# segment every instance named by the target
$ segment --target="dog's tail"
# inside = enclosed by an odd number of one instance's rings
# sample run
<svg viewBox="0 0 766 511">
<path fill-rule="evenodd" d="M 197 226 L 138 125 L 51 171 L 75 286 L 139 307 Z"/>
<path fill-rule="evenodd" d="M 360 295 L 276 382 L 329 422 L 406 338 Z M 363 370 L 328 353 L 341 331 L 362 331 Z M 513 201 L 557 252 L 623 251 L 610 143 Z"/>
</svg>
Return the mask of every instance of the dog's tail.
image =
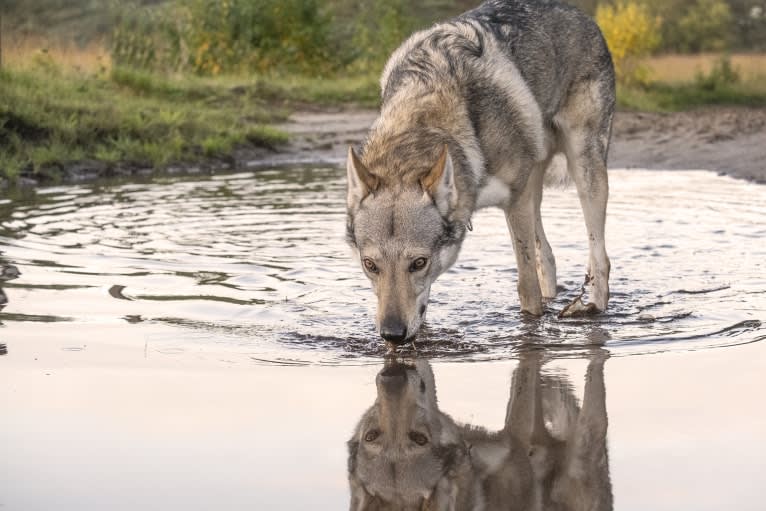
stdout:
<svg viewBox="0 0 766 511">
<path fill-rule="evenodd" d="M 563 153 L 558 153 L 552 158 L 547 170 L 546 168 L 543 182 L 545 187 L 564 188 L 569 186 L 572 182 L 571 178 L 568 172 L 566 158 Z"/>
</svg>

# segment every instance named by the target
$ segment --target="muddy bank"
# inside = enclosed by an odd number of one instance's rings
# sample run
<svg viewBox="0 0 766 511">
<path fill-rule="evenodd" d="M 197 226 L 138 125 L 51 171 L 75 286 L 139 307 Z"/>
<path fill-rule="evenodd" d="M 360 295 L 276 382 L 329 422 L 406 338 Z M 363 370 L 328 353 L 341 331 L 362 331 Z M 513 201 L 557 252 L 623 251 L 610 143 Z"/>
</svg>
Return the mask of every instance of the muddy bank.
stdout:
<svg viewBox="0 0 766 511">
<path fill-rule="evenodd" d="M 766 184 L 766 109 L 723 107 L 672 113 L 618 112 L 615 117 L 609 163 L 610 168 L 639 168 L 676 170 L 703 169 Z M 242 148 L 223 158 L 176 164 L 157 170 L 140 163 L 123 162 L 113 166 L 92 160 L 59 166 L 52 174 L 59 175 L 55 182 L 64 184 L 90 182 L 106 178 L 143 179 L 156 175 L 211 174 L 239 169 L 250 169 L 281 165 L 340 165 L 344 160 L 348 146 L 361 143 L 377 114 L 375 110 L 337 109 L 297 112 L 291 115 L 289 122 L 276 126 L 290 134 L 290 142 L 283 146 L 267 148 L 261 147 Z M 21 177 L 18 184 L 29 187 L 54 183 L 37 178 Z"/>
<path fill-rule="evenodd" d="M 613 138 L 609 161 L 610 168 L 687 169 L 698 169 L 711 170 L 730 176 L 766 184 L 766 109 L 726 108 L 710 108 L 696 111 L 660 114 L 654 113 L 618 112 L 613 125 Z"/>
</svg>

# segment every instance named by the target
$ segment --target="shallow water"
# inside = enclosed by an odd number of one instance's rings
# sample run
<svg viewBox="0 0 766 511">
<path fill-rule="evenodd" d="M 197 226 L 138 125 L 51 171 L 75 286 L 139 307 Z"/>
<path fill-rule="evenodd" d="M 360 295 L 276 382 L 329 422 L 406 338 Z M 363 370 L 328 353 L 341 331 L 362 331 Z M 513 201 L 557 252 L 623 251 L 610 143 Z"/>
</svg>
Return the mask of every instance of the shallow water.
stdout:
<svg viewBox="0 0 766 511">
<path fill-rule="evenodd" d="M 374 299 L 344 240 L 344 173 L 330 169 L 278 169 L 205 178 L 176 178 L 136 184 L 109 183 L 44 189 L 31 196 L 0 202 L 0 263 L 16 265 L 22 275 L 2 284 L 9 303 L 0 313 L 0 402 L 6 410 L 0 430 L 0 507 L 10 509 L 188 508 L 340 508 L 348 506 L 345 443 L 361 413 L 376 399 L 375 379 L 384 351 L 373 329 Z M 612 489 L 617 509 L 722 509 L 733 491 L 740 509 L 758 509 L 764 477 L 757 463 L 766 456 L 766 413 L 757 404 L 764 381 L 766 325 L 766 188 L 705 172 L 612 171 L 607 240 L 612 269 L 610 310 L 597 318 L 560 320 L 555 314 L 581 289 L 588 243 L 573 189 L 546 190 L 542 215 L 557 261 L 561 293 L 540 320 L 519 315 L 514 258 L 503 216 L 493 209 L 477 213 L 457 265 L 434 284 L 427 325 L 411 353 L 432 361 L 442 409 L 459 420 L 501 429 L 513 374 L 531 349 L 544 352 L 543 374 L 554 375 L 584 398 L 583 384 L 593 345 L 603 345 Z"/>
<path fill-rule="evenodd" d="M 3 205 L 0 240 L 1 257 L 17 266 L 24 276 L 7 284 L 10 301 L 2 322 L 61 322 L 62 332 L 83 323 L 119 322 L 127 325 L 144 322 L 175 327 L 186 338 L 181 344 L 161 337 L 152 341 L 157 348 L 178 351 L 226 350 L 230 357 L 243 357 L 267 363 L 337 364 L 369 362 L 384 352 L 371 325 L 375 305 L 370 288 L 344 242 L 343 179 L 338 169 L 283 169 L 201 179 L 176 179 L 152 183 L 99 187 L 64 187 L 45 190 L 33 199 Z M 434 285 L 427 328 L 416 345 L 421 354 L 452 360 L 502 359 L 512 355 L 522 341 L 570 352 L 589 344 L 605 342 L 612 356 L 748 343 L 766 337 L 762 324 L 766 296 L 766 189 L 706 172 L 667 173 L 629 170 L 612 172 L 607 244 L 612 263 L 610 313 L 585 320 L 558 320 L 555 314 L 579 291 L 585 272 L 587 244 L 576 195 L 572 189 L 546 191 L 543 216 L 557 261 L 561 292 L 541 320 L 526 319 L 519 314 L 514 258 L 504 219 L 498 209 L 478 212 L 457 265 Z"/>
</svg>

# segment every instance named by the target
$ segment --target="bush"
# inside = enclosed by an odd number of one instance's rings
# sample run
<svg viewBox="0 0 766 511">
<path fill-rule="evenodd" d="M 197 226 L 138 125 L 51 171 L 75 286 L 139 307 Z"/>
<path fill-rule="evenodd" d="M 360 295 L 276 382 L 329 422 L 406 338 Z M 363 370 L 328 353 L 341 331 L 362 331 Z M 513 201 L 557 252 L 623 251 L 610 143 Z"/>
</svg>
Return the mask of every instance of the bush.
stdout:
<svg viewBox="0 0 766 511">
<path fill-rule="evenodd" d="M 188 55 L 183 40 L 184 26 L 174 5 L 166 5 L 143 9 L 135 4 L 129 4 L 121 10 L 118 23 L 111 35 L 111 57 L 114 64 L 120 66 L 144 69 L 170 71 L 183 71 L 187 68 Z"/>
<path fill-rule="evenodd" d="M 190 66 L 196 73 L 216 75 L 223 71 L 232 72 L 247 70 L 262 71 L 278 68 L 301 72 L 314 71 L 322 73 L 332 66 L 332 55 L 328 34 L 330 19 L 317 0 L 193 0 L 185 2 L 186 25 L 184 39 L 190 50 Z"/>
<path fill-rule="evenodd" d="M 716 61 L 708 74 L 700 72 L 696 75 L 695 80 L 696 85 L 704 90 L 713 91 L 721 91 L 731 87 L 741 81 L 741 76 L 739 70 L 732 64 L 731 59 L 727 56 L 723 56 Z"/>
<path fill-rule="evenodd" d="M 404 0 L 338 0 L 331 2 L 316 0 L 172 0 L 156 6 L 140 8 L 137 3 L 125 8 L 112 38 L 112 58 L 117 66 L 167 72 L 192 72 L 202 75 L 235 74 L 247 73 L 323 75 L 344 70 L 364 73 L 380 71 L 389 55 L 420 23 Z"/>
<path fill-rule="evenodd" d="M 353 69 L 363 72 L 380 71 L 390 55 L 416 28 L 416 23 L 403 0 L 366 0 L 359 6 L 357 17 L 353 24 L 354 32 L 351 42 L 353 49 Z"/>
<path fill-rule="evenodd" d="M 696 2 L 688 8 L 685 14 L 678 22 L 678 33 L 680 49 L 685 52 L 716 51 L 724 50 L 728 45 L 729 34 L 732 28 L 733 17 L 729 5 L 722 0 L 696 0 Z"/>
<path fill-rule="evenodd" d="M 596 20 L 602 31 L 612 55 L 618 81 L 625 84 L 646 84 L 649 80 L 649 74 L 647 69 L 638 62 L 640 58 L 648 55 L 659 46 L 661 39 L 660 33 L 661 19 L 650 15 L 648 7 L 644 4 L 628 0 L 620 0 L 616 5 L 605 4 L 599 5 L 596 10 Z"/>
</svg>

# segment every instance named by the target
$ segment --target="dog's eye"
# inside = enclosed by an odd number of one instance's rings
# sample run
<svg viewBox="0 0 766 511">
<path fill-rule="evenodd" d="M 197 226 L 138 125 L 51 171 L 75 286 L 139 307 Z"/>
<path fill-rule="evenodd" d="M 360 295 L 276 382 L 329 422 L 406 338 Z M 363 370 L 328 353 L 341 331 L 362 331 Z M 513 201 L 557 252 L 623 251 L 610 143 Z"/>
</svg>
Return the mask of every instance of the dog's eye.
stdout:
<svg viewBox="0 0 766 511">
<path fill-rule="evenodd" d="M 422 257 L 415 259 L 410 266 L 410 272 L 415 272 L 421 270 L 425 267 L 427 263 L 427 259 Z"/>
<path fill-rule="evenodd" d="M 408 437 L 409 435 L 410 440 L 417 444 L 417 445 L 422 446 L 426 445 L 428 443 L 428 439 L 424 434 L 413 431 L 410 431 Z"/>
<path fill-rule="evenodd" d="M 370 430 L 365 434 L 364 439 L 367 442 L 372 442 L 378 438 L 380 434 L 381 433 L 377 430 Z"/>
<path fill-rule="evenodd" d="M 370 259 L 368 258 L 364 258 L 363 260 L 363 264 L 366 270 L 371 273 L 378 273 L 378 268 L 374 262 Z"/>
</svg>

